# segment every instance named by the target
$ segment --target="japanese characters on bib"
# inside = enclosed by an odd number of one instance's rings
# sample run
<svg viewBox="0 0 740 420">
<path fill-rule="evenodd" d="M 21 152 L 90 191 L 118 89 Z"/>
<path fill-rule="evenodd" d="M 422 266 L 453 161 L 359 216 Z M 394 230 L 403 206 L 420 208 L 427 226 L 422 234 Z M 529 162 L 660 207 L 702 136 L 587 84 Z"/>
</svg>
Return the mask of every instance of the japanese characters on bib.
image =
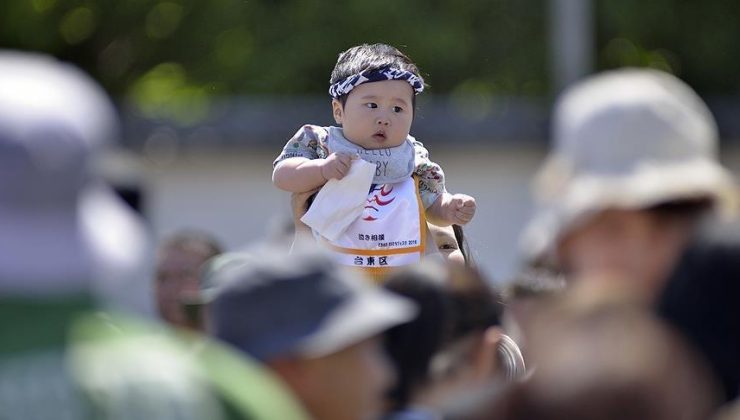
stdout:
<svg viewBox="0 0 740 420">
<path fill-rule="evenodd" d="M 392 269 L 419 262 L 425 251 L 426 233 L 426 219 L 424 213 L 424 208 L 419 195 L 418 178 L 409 177 L 399 182 L 383 184 L 372 184 L 361 216 L 347 227 L 336 240 L 331 241 L 315 233 L 316 238 L 332 252 L 339 263 L 363 269 L 374 281 L 381 281 Z"/>
</svg>

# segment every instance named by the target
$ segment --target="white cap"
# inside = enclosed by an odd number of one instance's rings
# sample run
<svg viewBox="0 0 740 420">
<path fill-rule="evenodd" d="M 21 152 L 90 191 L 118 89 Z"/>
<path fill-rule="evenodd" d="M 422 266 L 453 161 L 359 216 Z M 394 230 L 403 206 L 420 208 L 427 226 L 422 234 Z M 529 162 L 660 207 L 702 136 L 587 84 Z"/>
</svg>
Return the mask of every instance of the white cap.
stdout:
<svg viewBox="0 0 740 420">
<path fill-rule="evenodd" d="M 735 190 L 730 174 L 717 161 L 718 136 L 715 121 L 706 105 L 692 89 L 674 76 L 657 70 L 637 69 L 620 69 L 593 76 L 567 90 L 557 102 L 553 122 L 554 148 L 536 178 L 534 189 L 537 212 L 524 234 L 523 245 L 526 256 L 532 259 L 552 257 L 559 237 L 566 231 L 595 213 L 608 208 L 638 209 L 672 201 L 708 198 L 723 212 L 731 213 L 735 206 Z"/>
<path fill-rule="evenodd" d="M 94 173 L 94 160 L 103 148 L 117 139 L 118 125 L 115 109 L 105 93 L 92 79 L 77 68 L 44 55 L 0 50 L 0 233 L 0 296 L 43 296 L 65 294 L 92 293 L 128 308 L 147 310 L 152 305 L 143 301 L 148 291 L 133 284 L 137 276 L 141 280 L 150 244 L 140 221 Z"/>
</svg>

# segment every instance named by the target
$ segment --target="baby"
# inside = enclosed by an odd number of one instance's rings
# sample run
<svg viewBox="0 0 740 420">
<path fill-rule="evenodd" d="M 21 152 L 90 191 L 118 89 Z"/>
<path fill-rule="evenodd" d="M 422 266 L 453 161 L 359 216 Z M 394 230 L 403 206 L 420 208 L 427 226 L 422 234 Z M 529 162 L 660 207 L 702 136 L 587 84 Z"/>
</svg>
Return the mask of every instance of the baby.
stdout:
<svg viewBox="0 0 740 420">
<path fill-rule="evenodd" d="M 396 48 L 383 44 L 354 46 L 340 54 L 331 76 L 329 93 L 332 98 L 333 117 L 340 127 L 305 125 L 290 139 L 274 163 L 273 182 L 280 189 L 298 193 L 317 189 L 332 179 L 341 180 L 347 175 L 354 160 L 360 158 L 375 165 L 376 169 L 363 215 L 345 231 L 341 238 L 330 241 L 329 248 L 337 252 L 339 259 L 350 265 L 373 269 L 405 265 L 418 261 L 425 252 L 426 221 L 441 226 L 469 223 L 477 208 L 474 198 L 463 194 L 450 194 L 445 190 L 444 174 L 440 166 L 429 160 L 427 150 L 409 134 L 415 108 L 415 96 L 424 90 L 424 81 L 414 63 Z"/>
</svg>

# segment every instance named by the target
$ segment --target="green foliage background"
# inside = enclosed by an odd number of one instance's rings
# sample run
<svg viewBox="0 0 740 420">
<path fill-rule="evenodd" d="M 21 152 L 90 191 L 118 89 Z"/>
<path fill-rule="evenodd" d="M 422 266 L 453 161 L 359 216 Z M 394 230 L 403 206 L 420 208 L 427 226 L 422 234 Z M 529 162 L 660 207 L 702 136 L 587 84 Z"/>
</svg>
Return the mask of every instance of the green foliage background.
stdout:
<svg viewBox="0 0 740 420">
<path fill-rule="evenodd" d="M 650 66 L 665 69 L 684 79 L 703 95 L 736 95 L 740 93 L 740 2 L 733 0 L 597 0 L 596 5 L 598 52 L 598 68 L 603 69 L 627 65 L 638 66 Z"/>
<path fill-rule="evenodd" d="M 548 72 L 548 2 L 544 0 L 322 0 L 4 0 L 0 8 L 0 47 L 44 51 L 78 64 L 100 81 L 115 97 L 132 100 L 144 110 L 183 107 L 195 109 L 213 95 L 238 95 L 325 94 L 329 75 L 338 52 L 362 42 L 386 42 L 401 48 L 418 63 L 431 87 L 430 92 L 438 94 L 464 94 L 546 96 L 552 92 Z M 739 93 L 740 56 L 737 46 L 740 36 L 740 3 L 735 0 L 594 0 L 597 41 L 596 64 L 598 69 L 629 65 L 659 67 L 678 74 L 703 93 Z"/>
<path fill-rule="evenodd" d="M 147 80 L 170 78 L 174 84 L 211 93 L 244 94 L 285 94 L 324 93 L 337 54 L 352 45 L 364 42 L 386 42 L 397 46 L 409 54 L 425 72 L 435 92 L 444 93 L 469 85 L 510 93 L 537 94 L 545 91 L 544 10 L 542 2 L 507 0 L 477 0 L 461 2 L 449 0 L 415 1 L 384 0 L 366 1 L 275 0 L 269 1 L 217 0 L 128 0 L 124 1 L 56 0 L 5 0 L 0 20 L 0 36 L 3 46 L 46 51 L 79 64 L 91 72 L 114 94 L 127 94 L 146 87 Z"/>
</svg>

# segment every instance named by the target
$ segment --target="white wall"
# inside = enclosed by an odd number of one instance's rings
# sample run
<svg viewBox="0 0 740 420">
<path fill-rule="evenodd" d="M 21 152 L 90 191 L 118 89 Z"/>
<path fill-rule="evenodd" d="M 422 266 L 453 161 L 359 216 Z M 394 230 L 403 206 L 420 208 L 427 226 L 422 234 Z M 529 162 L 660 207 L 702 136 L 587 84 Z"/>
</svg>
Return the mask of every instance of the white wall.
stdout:
<svg viewBox="0 0 740 420">
<path fill-rule="evenodd" d="M 128 167 L 128 177 L 141 185 L 143 196 L 143 211 L 150 223 L 157 240 L 179 229 L 194 228 L 206 230 L 222 240 L 226 247 L 233 249 L 265 237 L 269 231 L 289 219 L 289 194 L 273 188 L 270 178 L 273 154 L 262 151 L 252 152 L 240 151 L 232 153 L 207 152 L 183 154 L 175 156 L 143 155 L 129 159 L 122 165 L 119 160 L 116 178 L 121 178 L 122 166 Z M 539 163 L 541 151 L 529 149 L 494 150 L 489 147 L 463 151 L 431 150 L 432 156 L 446 171 L 449 191 L 471 194 L 478 200 L 478 212 L 475 218 L 466 228 L 466 234 L 479 264 L 490 277 L 501 281 L 514 273 L 516 261 L 517 236 L 528 215 L 530 204 L 527 187 L 530 175 Z"/>
<path fill-rule="evenodd" d="M 150 222 L 156 240 L 181 228 L 198 228 L 208 231 L 223 241 L 226 247 L 233 249 L 260 239 L 279 223 L 289 219 L 289 195 L 273 187 L 270 179 L 273 154 L 262 151 L 241 151 L 231 153 L 202 152 L 185 155 L 146 155 L 134 157 L 134 170 L 128 161 L 126 165 L 142 187 L 144 198 L 143 211 Z M 444 167 L 448 181 L 448 189 L 452 192 L 463 192 L 477 197 L 478 211 L 475 218 L 465 229 L 478 263 L 487 275 L 495 281 L 506 281 L 514 274 L 518 266 L 518 237 L 531 212 L 531 201 L 529 197 L 529 184 L 543 157 L 543 149 L 530 147 L 495 148 L 481 146 L 457 151 L 431 149 L 432 158 Z M 740 149 L 724 150 L 722 158 L 735 174 L 740 172 Z"/>
</svg>

